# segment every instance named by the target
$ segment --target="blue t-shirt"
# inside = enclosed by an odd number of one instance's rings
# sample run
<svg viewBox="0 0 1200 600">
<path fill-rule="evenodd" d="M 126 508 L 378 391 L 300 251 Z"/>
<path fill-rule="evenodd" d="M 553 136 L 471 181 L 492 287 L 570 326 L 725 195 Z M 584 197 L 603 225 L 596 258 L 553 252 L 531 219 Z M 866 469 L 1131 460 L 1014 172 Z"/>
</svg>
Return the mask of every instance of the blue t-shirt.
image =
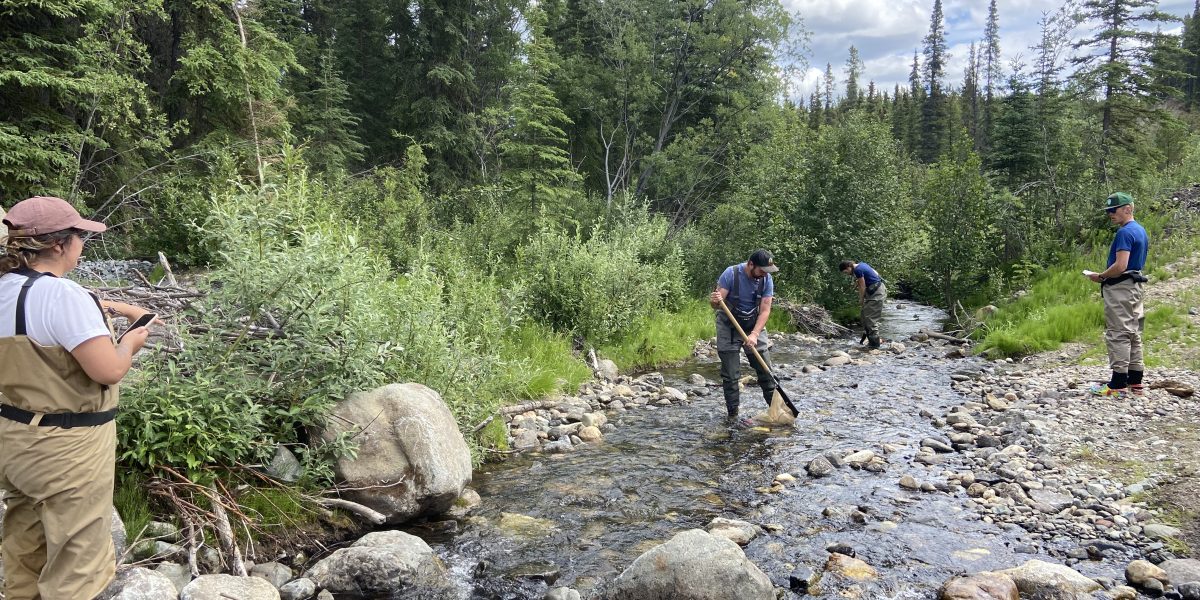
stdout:
<svg viewBox="0 0 1200 600">
<path fill-rule="evenodd" d="M 745 262 L 728 267 L 718 279 L 718 287 L 730 290 L 730 306 L 733 310 L 747 313 L 757 309 L 758 305 L 755 301 L 756 290 L 761 291 L 761 297 L 773 297 L 773 278 L 769 273 L 761 280 L 755 280 L 746 273 Z M 732 298 L 735 275 L 738 279 L 737 298 Z"/>
<path fill-rule="evenodd" d="M 1127 270 L 1142 270 L 1145 265 L 1149 243 L 1148 236 L 1144 228 L 1135 221 L 1130 221 L 1117 230 L 1109 252 L 1107 266 L 1112 266 L 1116 261 L 1116 252 L 1121 251 L 1129 251 Z"/>
<path fill-rule="evenodd" d="M 872 267 L 866 263 L 859 262 L 852 272 L 855 278 L 864 278 L 866 286 L 870 286 L 882 280 L 882 279 Z"/>
</svg>

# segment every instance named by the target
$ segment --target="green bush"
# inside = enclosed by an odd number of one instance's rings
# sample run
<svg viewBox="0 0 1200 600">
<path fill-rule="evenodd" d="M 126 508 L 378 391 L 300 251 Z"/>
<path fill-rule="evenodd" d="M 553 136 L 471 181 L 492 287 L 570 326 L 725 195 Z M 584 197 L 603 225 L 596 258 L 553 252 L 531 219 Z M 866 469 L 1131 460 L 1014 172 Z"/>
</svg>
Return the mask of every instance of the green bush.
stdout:
<svg viewBox="0 0 1200 600">
<path fill-rule="evenodd" d="M 531 317 L 556 329 L 571 332 L 595 343 L 612 340 L 631 330 L 637 321 L 657 311 L 676 308 L 686 289 L 679 247 L 669 239 L 666 220 L 650 216 L 644 207 L 636 206 L 624 212 L 610 215 L 587 240 L 552 226 L 545 228 L 518 250 L 517 264 L 523 266 L 521 276 L 529 300 Z"/>
</svg>

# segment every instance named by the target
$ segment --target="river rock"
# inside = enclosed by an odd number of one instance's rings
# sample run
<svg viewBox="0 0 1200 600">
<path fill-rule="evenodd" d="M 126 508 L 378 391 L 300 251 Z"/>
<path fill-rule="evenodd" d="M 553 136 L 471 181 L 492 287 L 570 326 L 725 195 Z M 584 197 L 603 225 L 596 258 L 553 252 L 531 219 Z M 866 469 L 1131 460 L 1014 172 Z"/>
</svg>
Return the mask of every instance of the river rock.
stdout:
<svg viewBox="0 0 1200 600">
<path fill-rule="evenodd" d="M 620 374 L 616 364 L 611 359 L 600 359 L 597 363 L 597 375 L 601 378 L 608 381 L 616 381 Z"/>
<path fill-rule="evenodd" d="M 697 373 L 694 373 L 689 376 L 687 380 L 691 385 L 700 386 L 707 386 L 707 381 L 704 376 Z"/>
<path fill-rule="evenodd" d="M 267 474 L 275 478 L 285 482 L 296 482 L 303 474 L 303 469 L 301 464 L 294 454 L 284 445 L 278 445 L 272 459 L 266 469 Z"/>
<path fill-rule="evenodd" d="M 918 490 L 921 486 L 913 476 L 909 474 L 905 474 L 900 479 L 898 483 L 901 488 L 912 490 Z"/>
<path fill-rule="evenodd" d="M 813 477 L 823 477 L 831 474 L 834 469 L 833 464 L 824 457 L 817 457 L 809 462 L 806 467 L 806 472 Z"/>
<path fill-rule="evenodd" d="M 939 600 L 1019 600 L 1019 592 L 1015 583 L 1009 576 L 998 573 L 988 572 L 983 572 L 960 577 L 953 578 L 945 582 L 939 592 Z"/>
<path fill-rule="evenodd" d="M 365 505 L 385 515 L 389 523 L 401 523 L 419 515 L 444 513 L 472 480 L 472 468 L 470 452 L 453 416 L 437 392 L 421 384 L 390 384 L 370 392 L 354 392 L 333 408 L 328 427 L 317 434 L 322 441 L 330 442 L 343 433 L 356 432 L 357 456 L 339 458 L 335 464 L 335 474 L 345 482 L 347 498 Z"/>
<path fill-rule="evenodd" d="M 728 539 L 736 543 L 740 546 L 745 546 L 757 536 L 760 528 L 748 522 L 717 517 L 712 520 L 705 529 L 708 533 Z"/>
<path fill-rule="evenodd" d="M 1181 532 L 1178 528 L 1172 526 L 1159 523 L 1147 524 L 1143 529 L 1143 534 L 1150 538 L 1165 541 L 1179 536 Z"/>
<path fill-rule="evenodd" d="M 1126 567 L 1125 574 L 1126 580 L 1133 585 L 1139 587 L 1146 587 L 1148 580 L 1153 579 L 1165 583 L 1169 582 L 1168 576 L 1165 570 L 1145 560 L 1134 560 Z"/>
<path fill-rule="evenodd" d="M 870 450 L 860 450 L 845 456 L 842 460 L 847 464 L 854 466 L 862 466 L 868 463 L 875 458 L 875 453 Z"/>
<path fill-rule="evenodd" d="M 771 580 L 747 559 L 739 546 L 730 540 L 695 529 L 676 534 L 671 540 L 644 553 L 614 580 L 607 592 L 607 600 L 723 600 L 734 598 L 741 600 L 774 600 L 775 595 Z"/>
<path fill-rule="evenodd" d="M 825 566 L 825 571 L 841 575 L 851 579 L 860 581 L 877 579 L 878 575 L 875 569 L 865 562 L 860 559 L 836 552 L 830 554 Z"/>
<path fill-rule="evenodd" d="M 241 600 L 281 600 L 278 590 L 266 580 L 256 577 L 242 577 L 224 574 L 201 575 L 184 587 L 179 596 L 180 600 L 227 600 L 232 597 Z"/>
<path fill-rule="evenodd" d="M 1066 566 L 1037 560 L 1031 560 L 1018 567 L 998 572 L 1012 578 L 1021 594 L 1051 600 L 1075 600 L 1076 597 L 1085 596 L 1101 588 L 1097 582 Z"/>
<path fill-rule="evenodd" d="M 602 438 L 602 434 L 599 428 L 595 426 L 590 426 L 581 428 L 577 436 L 584 442 L 591 443 L 599 442 Z"/>
<path fill-rule="evenodd" d="M 1196 559 L 1173 559 L 1162 562 L 1159 566 L 1165 571 L 1172 586 L 1177 588 L 1186 583 L 1193 582 L 1200 582 L 1200 560 Z"/>
<path fill-rule="evenodd" d="M 255 564 L 249 571 L 249 575 L 255 577 L 259 577 L 268 581 L 277 589 L 293 579 L 293 574 L 291 568 L 277 562 L 267 562 L 265 563 Z"/>
<path fill-rule="evenodd" d="M 176 589 L 176 595 L 193 579 L 189 567 L 186 565 L 169 562 L 158 564 L 154 570 L 159 574 L 169 579 L 174 585 Z"/>
<path fill-rule="evenodd" d="M 429 598 L 438 598 L 438 592 L 445 589 L 446 569 L 430 547 L 417 537 L 398 530 L 371 532 L 349 547 L 337 550 L 314 565 L 304 575 L 319 587 L 336 594 L 352 597 L 368 597 L 390 596 L 397 593 L 419 588 L 430 592 Z"/>
<path fill-rule="evenodd" d="M 823 362 L 823 365 L 830 367 L 843 365 L 851 362 L 851 358 L 848 356 L 839 355 L 837 356 L 833 356 Z"/>
<path fill-rule="evenodd" d="M 581 596 L 579 592 L 573 589 L 566 587 L 558 587 L 547 590 L 544 600 L 581 600 Z"/>
<path fill-rule="evenodd" d="M 1200 600 L 1200 581 L 1181 584 L 1175 588 L 1179 593 L 1183 600 Z"/>
<path fill-rule="evenodd" d="M 663 396 L 673 402 L 683 402 L 687 400 L 687 394 L 676 388 L 668 386 L 663 388 Z"/>
<path fill-rule="evenodd" d="M 96 600 L 176 600 L 179 596 L 179 591 L 171 580 L 159 573 L 143 567 L 135 567 L 119 570 L 114 580 L 101 594 L 97 596 Z"/>
<path fill-rule="evenodd" d="M 601 427 L 608 423 L 608 418 L 603 412 L 590 412 L 588 413 L 584 413 L 579 424 L 580 427 Z"/>
<path fill-rule="evenodd" d="M 315 582 L 307 578 L 301 577 L 285 584 L 280 589 L 281 600 L 306 600 L 314 595 L 317 589 Z"/>
<path fill-rule="evenodd" d="M 623 384 L 619 384 L 614 387 L 612 392 L 614 396 L 625 398 L 631 398 L 635 395 L 634 391 L 630 386 Z"/>
</svg>

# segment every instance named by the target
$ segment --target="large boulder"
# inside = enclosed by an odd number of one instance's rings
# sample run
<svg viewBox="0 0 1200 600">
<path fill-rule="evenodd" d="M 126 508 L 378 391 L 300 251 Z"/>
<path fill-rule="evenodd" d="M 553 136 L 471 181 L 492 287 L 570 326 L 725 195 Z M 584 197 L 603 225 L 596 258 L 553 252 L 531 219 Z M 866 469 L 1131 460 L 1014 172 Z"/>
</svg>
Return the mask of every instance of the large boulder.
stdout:
<svg viewBox="0 0 1200 600">
<path fill-rule="evenodd" d="M 1200 560 L 1196 559 L 1173 559 L 1162 562 L 1159 566 L 1167 573 L 1170 584 L 1177 588 L 1186 583 L 1195 582 L 1200 582 Z"/>
<path fill-rule="evenodd" d="M 319 587 L 339 595 L 368 598 L 389 596 L 418 588 L 429 592 L 428 598 L 437 597 L 437 591 L 445 588 L 446 568 L 428 545 L 418 537 L 399 531 L 380 531 L 368 534 L 349 547 L 340 549 L 318 562 L 305 573 L 304 577 L 311 580 Z"/>
<path fill-rule="evenodd" d="M 955 577 L 945 582 L 939 593 L 939 600 L 1019 600 L 1019 591 L 1014 581 L 1006 575 L 988 572 L 983 572 L 959 577 Z"/>
<path fill-rule="evenodd" d="M 1102 585 L 1066 566 L 1037 560 L 1031 560 L 1018 567 L 997 572 L 1008 576 L 1015 582 L 1022 596 L 1036 597 L 1043 600 L 1075 600 L 1079 598 L 1090 598 L 1092 593 L 1100 589 Z"/>
<path fill-rule="evenodd" d="M 613 581 L 607 592 L 609 600 L 723 600 L 734 598 L 741 600 L 775 600 L 774 588 L 766 575 L 747 559 L 739 546 L 728 539 L 699 530 L 694 529 L 679 533 L 670 540 L 644 553 Z"/>
<path fill-rule="evenodd" d="M 423 514 L 439 514 L 447 511 L 471 480 L 472 467 L 469 449 L 452 415 L 437 392 L 421 384 L 390 384 L 372 391 L 353 393 L 334 408 L 327 428 L 318 432 L 319 439 L 328 442 L 343 433 L 353 433 L 359 449 L 355 458 L 340 458 L 335 465 L 335 474 L 344 481 L 346 488 L 356 490 L 345 494 L 348 499 L 365 505 L 383 514 L 389 523 L 401 523 Z"/>
</svg>

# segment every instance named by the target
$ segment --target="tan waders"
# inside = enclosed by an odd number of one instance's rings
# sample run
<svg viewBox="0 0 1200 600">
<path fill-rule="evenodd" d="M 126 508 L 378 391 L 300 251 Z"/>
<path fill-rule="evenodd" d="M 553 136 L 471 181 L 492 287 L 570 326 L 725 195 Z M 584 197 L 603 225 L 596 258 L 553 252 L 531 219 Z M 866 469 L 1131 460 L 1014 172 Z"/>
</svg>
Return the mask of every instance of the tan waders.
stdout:
<svg viewBox="0 0 1200 600">
<path fill-rule="evenodd" d="M 882 316 L 883 307 L 886 297 L 886 287 L 883 281 L 879 281 L 872 291 L 871 286 L 867 287 L 861 312 L 861 321 L 871 348 L 878 348 L 880 344 L 879 326 Z"/>
<path fill-rule="evenodd" d="M 1106 325 L 1105 339 L 1111 370 L 1115 373 L 1144 372 L 1142 346 L 1142 333 L 1144 326 L 1143 288 L 1141 283 L 1131 277 L 1116 283 L 1106 284 L 1101 287 Z"/>
<path fill-rule="evenodd" d="M 0 339 L 0 434 L 0 486 L 8 509 L 4 514 L 2 547 L 6 600 L 91 600 L 109 584 L 115 572 L 115 555 L 111 531 L 112 497 L 114 483 L 116 432 L 113 420 L 118 400 L 118 387 L 98 384 L 89 377 L 71 354 L 61 347 L 44 347 L 25 336 L 24 298 L 29 286 L 38 278 L 34 275 L 24 286 L 17 304 L 17 335 Z"/>
</svg>

